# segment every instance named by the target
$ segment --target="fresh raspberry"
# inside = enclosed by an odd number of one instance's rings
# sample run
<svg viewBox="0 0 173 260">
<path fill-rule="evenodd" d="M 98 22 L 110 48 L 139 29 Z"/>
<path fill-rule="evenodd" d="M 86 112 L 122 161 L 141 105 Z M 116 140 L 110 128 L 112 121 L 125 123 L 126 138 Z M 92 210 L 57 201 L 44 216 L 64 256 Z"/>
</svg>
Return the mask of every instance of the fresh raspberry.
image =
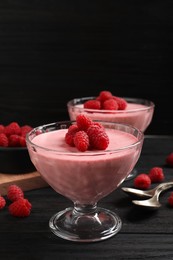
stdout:
<svg viewBox="0 0 173 260">
<path fill-rule="evenodd" d="M 103 90 L 105 91 L 101 91 L 99 94 L 99 99 L 102 103 L 103 102 L 108 99 L 112 98 L 112 96 L 113 96 L 111 92 L 109 91 Z"/>
<path fill-rule="evenodd" d="M 25 125 L 21 126 L 21 136 L 26 137 L 26 134 L 30 132 L 33 128 L 29 125 Z"/>
<path fill-rule="evenodd" d="M 72 147 L 75 146 L 74 143 L 74 135 L 67 132 L 65 135 L 65 140 L 66 144 L 67 144 Z"/>
<path fill-rule="evenodd" d="M 79 129 L 77 125 L 75 124 L 71 125 L 70 125 L 68 129 L 68 133 L 72 134 L 76 134 L 77 131 L 79 131 Z"/>
<path fill-rule="evenodd" d="M 118 108 L 118 104 L 116 100 L 112 98 L 111 99 L 105 100 L 102 105 L 102 109 L 107 110 L 117 110 Z"/>
<path fill-rule="evenodd" d="M 101 109 L 101 105 L 100 101 L 96 100 L 89 100 L 84 103 L 84 108 L 87 109 L 95 109 L 100 110 Z"/>
<path fill-rule="evenodd" d="M 84 152 L 88 149 L 89 145 L 89 138 L 86 132 L 84 131 L 79 131 L 75 134 L 74 138 L 74 142 L 75 146 L 79 151 Z"/>
<path fill-rule="evenodd" d="M 102 124 L 96 121 L 93 121 L 88 117 L 82 114 L 81 114 L 77 116 L 76 121 L 76 125 L 70 126 L 68 130 L 65 135 L 65 142 L 71 146 L 76 146 L 76 147 L 79 151 L 83 152 L 89 149 L 97 149 L 102 150 L 106 149 L 109 143 L 109 139 Z"/>
<path fill-rule="evenodd" d="M 154 167 L 152 168 L 151 168 L 148 175 L 150 178 L 152 183 L 160 182 L 164 180 L 165 176 L 164 175 L 163 169 L 160 167 Z"/>
<path fill-rule="evenodd" d="M 73 125 L 72 125 L 69 127 L 67 132 L 65 136 L 65 142 L 69 145 L 73 147 L 74 145 L 75 147 L 74 141 L 74 137 L 75 135 L 79 130 L 78 126 L 75 124 Z"/>
<path fill-rule="evenodd" d="M 19 139 L 20 147 L 26 147 L 26 138 L 24 136 L 20 136 Z"/>
<path fill-rule="evenodd" d="M 13 135 L 11 134 L 15 134 L 20 135 L 21 133 L 21 129 L 18 123 L 16 122 L 11 122 L 9 125 L 5 126 L 4 133 L 8 136 Z"/>
<path fill-rule="evenodd" d="M 92 120 L 88 117 L 82 114 L 79 114 L 76 118 L 76 122 L 79 129 L 79 130 L 83 130 L 86 131 L 91 124 L 92 126 Z"/>
<path fill-rule="evenodd" d="M 166 157 L 166 161 L 167 165 L 171 166 L 172 168 L 173 166 L 173 152 L 171 153 Z"/>
<path fill-rule="evenodd" d="M 1 124 L 0 125 L 0 133 L 4 133 L 5 126 Z"/>
<path fill-rule="evenodd" d="M 95 100 L 102 102 L 101 101 L 99 96 L 98 96 L 94 98 L 96 99 Z"/>
<path fill-rule="evenodd" d="M 115 96 L 113 96 L 113 99 L 115 99 L 118 105 L 118 110 L 125 110 L 126 106 L 127 108 L 127 103 L 125 99 Z"/>
<path fill-rule="evenodd" d="M 101 128 L 105 130 L 103 125 L 101 123 L 93 121 L 92 126 L 99 126 L 97 127 Z"/>
<path fill-rule="evenodd" d="M 134 187 L 136 188 L 143 189 L 147 189 L 149 188 L 151 184 L 151 180 L 149 176 L 147 174 L 143 173 L 139 174 L 134 180 Z"/>
<path fill-rule="evenodd" d="M 168 203 L 172 208 L 173 206 L 173 192 L 171 192 L 170 196 L 168 198 Z"/>
<path fill-rule="evenodd" d="M 87 130 L 86 132 L 88 135 L 90 140 L 91 139 L 92 140 L 99 132 L 100 134 L 100 128 L 101 130 L 101 131 L 105 131 L 105 129 L 101 127 L 99 127 L 101 126 L 96 124 L 98 123 L 94 122 Z"/>
<path fill-rule="evenodd" d="M 17 217 L 26 217 L 30 215 L 31 210 L 32 206 L 30 202 L 26 199 L 22 198 L 19 198 L 19 199 L 10 204 L 8 208 L 11 215 Z"/>
<path fill-rule="evenodd" d="M 0 196 L 0 210 L 4 208 L 6 204 L 6 199 L 5 201 L 4 197 Z"/>
<path fill-rule="evenodd" d="M 10 184 L 12 185 L 8 186 L 7 191 L 7 198 L 12 201 L 15 201 L 19 199 L 20 198 L 24 198 L 24 194 L 21 188 L 15 184 Z"/>
<path fill-rule="evenodd" d="M 109 143 L 109 139 L 104 129 L 105 128 L 100 128 L 100 127 L 96 125 L 92 125 L 88 128 L 87 133 L 89 137 L 90 147 L 92 149 L 104 150 L 108 147 Z"/>
<path fill-rule="evenodd" d="M 3 147 L 8 147 L 9 143 L 8 138 L 4 133 L 0 133 L 0 146 Z"/>
<path fill-rule="evenodd" d="M 9 143 L 9 147 L 19 147 L 20 145 L 20 136 L 15 134 L 13 134 L 8 137 Z"/>
</svg>

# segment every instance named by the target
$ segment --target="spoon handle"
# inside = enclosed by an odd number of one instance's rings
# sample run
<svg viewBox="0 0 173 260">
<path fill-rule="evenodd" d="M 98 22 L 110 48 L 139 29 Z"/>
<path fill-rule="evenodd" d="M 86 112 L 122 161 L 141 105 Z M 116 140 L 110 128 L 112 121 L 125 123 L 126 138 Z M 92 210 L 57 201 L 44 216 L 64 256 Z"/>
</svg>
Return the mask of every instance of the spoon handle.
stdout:
<svg viewBox="0 0 173 260">
<path fill-rule="evenodd" d="M 159 196 L 161 192 L 171 188 L 173 187 L 173 182 L 164 182 L 166 183 L 159 184 L 159 185 L 155 187 L 155 191 L 153 196 L 149 199 L 145 200 L 133 200 L 132 203 L 136 205 L 155 209 L 160 207 L 161 205 L 159 201 Z"/>
<path fill-rule="evenodd" d="M 146 190 L 144 191 L 139 189 L 126 187 L 122 187 L 121 189 L 125 192 L 130 195 L 136 196 L 142 198 L 153 197 L 155 193 L 160 194 L 161 192 L 170 188 L 173 187 L 173 181 L 168 182 L 162 183 L 161 183 L 151 190 Z"/>
<path fill-rule="evenodd" d="M 122 187 L 121 189 L 126 193 L 130 195 L 139 197 L 144 198 L 151 197 L 154 195 L 149 191 L 151 190 L 145 191 L 139 189 L 126 187 Z"/>
<path fill-rule="evenodd" d="M 155 192 L 157 192 L 158 196 L 162 191 L 164 191 L 173 187 L 173 183 L 171 180 L 170 182 L 166 182 L 161 184 L 157 186 Z"/>
</svg>

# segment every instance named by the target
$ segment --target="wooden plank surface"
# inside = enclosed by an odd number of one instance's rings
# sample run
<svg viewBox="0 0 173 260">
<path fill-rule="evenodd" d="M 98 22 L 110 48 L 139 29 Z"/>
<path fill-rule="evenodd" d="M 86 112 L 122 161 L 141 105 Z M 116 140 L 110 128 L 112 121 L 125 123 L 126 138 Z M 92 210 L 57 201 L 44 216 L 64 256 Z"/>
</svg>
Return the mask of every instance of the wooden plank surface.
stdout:
<svg viewBox="0 0 173 260">
<path fill-rule="evenodd" d="M 47 181 L 46 183 L 37 171 L 33 171 L 35 172 L 20 174 L 8 174 L 0 173 L 0 194 L 2 195 L 6 195 L 8 186 L 11 184 L 15 184 L 21 187 L 23 191 L 27 191 L 29 190 L 42 188 L 48 186 Z"/>
</svg>

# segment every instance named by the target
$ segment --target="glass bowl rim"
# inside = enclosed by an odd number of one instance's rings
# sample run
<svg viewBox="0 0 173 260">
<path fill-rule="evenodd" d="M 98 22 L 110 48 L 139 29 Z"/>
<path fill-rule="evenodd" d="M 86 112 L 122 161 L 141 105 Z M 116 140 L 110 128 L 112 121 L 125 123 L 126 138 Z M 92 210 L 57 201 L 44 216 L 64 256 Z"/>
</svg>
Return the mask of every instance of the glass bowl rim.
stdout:
<svg viewBox="0 0 173 260">
<path fill-rule="evenodd" d="M 95 96 L 89 96 L 91 97 L 86 97 L 76 98 L 72 99 L 67 102 L 67 107 L 69 108 L 71 107 L 82 110 L 82 111 L 89 112 L 101 113 L 105 114 L 109 113 L 109 114 L 113 113 L 111 114 L 117 113 L 115 114 L 127 113 L 131 113 L 140 111 L 144 111 L 149 109 L 153 109 L 155 108 L 155 104 L 153 101 L 146 99 L 140 98 L 122 97 L 118 97 L 124 99 L 128 102 L 133 103 L 136 101 L 137 104 L 142 104 L 145 106 L 139 108 L 131 109 L 125 110 L 127 109 L 121 110 L 115 110 L 91 109 L 81 107 L 77 107 L 76 104 L 73 103 L 83 101 L 82 105 L 84 103 L 84 101 L 91 100 L 95 99 L 97 97 Z"/>
<path fill-rule="evenodd" d="M 108 154 L 113 153 L 117 153 L 121 151 L 131 149 L 136 146 L 143 142 L 144 138 L 144 134 L 142 131 L 135 127 L 130 125 L 131 124 L 120 123 L 114 122 L 110 122 L 98 120 L 92 120 L 95 122 L 103 123 L 107 125 L 116 125 L 121 127 L 128 128 L 135 131 L 138 134 L 139 138 L 138 140 L 133 143 L 129 145 L 124 146 L 121 148 L 115 149 L 97 150 L 91 151 L 89 150 L 84 152 L 76 151 L 78 152 L 69 151 L 71 152 L 66 152 L 48 148 L 35 144 L 29 137 L 35 132 L 44 128 L 54 126 L 57 124 L 63 124 L 76 123 L 76 121 L 74 120 L 67 120 L 63 121 L 59 121 L 42 125 L 35 127 L 26 135 L 26 143 L 28 144 L 34 149 L 38 148 L 39 149 L 50 152 L 59 154 L 60 155 L 80 156 L 95 156 Z M 127 131 L 122 131 L 125 132 Z"/>
</svg>

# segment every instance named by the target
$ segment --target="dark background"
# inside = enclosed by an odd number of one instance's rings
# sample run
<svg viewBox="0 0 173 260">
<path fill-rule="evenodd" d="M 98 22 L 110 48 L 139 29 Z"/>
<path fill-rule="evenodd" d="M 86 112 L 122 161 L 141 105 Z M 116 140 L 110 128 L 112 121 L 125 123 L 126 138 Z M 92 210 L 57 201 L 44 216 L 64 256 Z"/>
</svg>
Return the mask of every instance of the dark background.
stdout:
<svg viewBox="0 0 173 260">
<path fill-rule="evenodd" d="M 68 115 L 66 105 L 67 101 L 75 97 L 90 96 L 96 95 L 102 90 L 111 90 L 114 95 L 143 98 L 152 100 L 156 104 L 153 120 L 146 132 L 148 134 L 173 134 L 172 99 L 172 60 L 171 56 L 173 35 L 173 0 L 156 1 L 102 0 L 81 0 L 65 0 L 61 1 L 57 0 L 27 0 L 0 0 L 0 123 L 7 124 L 12 121 L 17 121 L 21 124 L 30 124 L 34 126 L 44 123 L 68 119 Z"/>
</svg>

